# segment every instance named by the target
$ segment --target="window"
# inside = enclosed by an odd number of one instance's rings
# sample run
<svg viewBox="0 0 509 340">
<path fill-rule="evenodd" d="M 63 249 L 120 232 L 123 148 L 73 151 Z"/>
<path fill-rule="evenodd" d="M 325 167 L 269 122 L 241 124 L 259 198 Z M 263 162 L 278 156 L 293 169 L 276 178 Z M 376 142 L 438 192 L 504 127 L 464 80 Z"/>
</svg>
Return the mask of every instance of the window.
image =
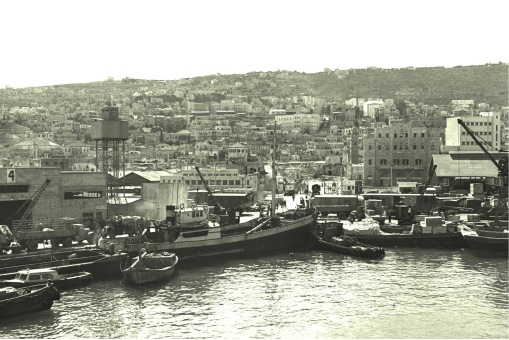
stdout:
<svg viewBox="0 0 509 340">
<path fill-rule="evenodd" d="M 223 185 L 227 185 L 228 184 L 228 180 L 223 180 L 222 183 Z"/>
<path fill-rule="evenodd" d="M 386 138 L 389 138 L 389 133 L 386 133 Z"/>
<path fill-rule="evenodd" d="M 465 135 L 465 133 L 466 132 L 462 131 L 462 135 Z"/>
<path fill-rule="evenodd" d="M 397 138 L 397 133 L 394 133 L 394 138 Z"/>
<path fill-rule="evenodd" d="M 390 149 L 389 144 L 386 144 L 386 150 L 389 150 Z"/>
<path fill-rule="evenodd" d="M 424 145 L 422 143 L 421 147 L 422 151 L 424 149 Z"/>
<path fill-rule="evenodd" d="M 415 149 L 416 151 L 417 147 L 414 143 L 413 148 L 414 151 Z"/>
<path fill-rule="evenodd" d="M 40 275 L 29 275 L 29 280 L 38 280 L 42 279 L 40 277 Z"/>
<path fill-rule="evenodd" d="M 368 161 L 368 165 L 371 165 L 372 164 L 372 160 L 370 158 Z"/>
<path fill-rule="evenodd" d="M 394 150 L 397 150 L 397 145 L 395 144 L 394 146 Z"/>
<path fill-rule="evenodd" d="M 240 185 L 240 183 L 241 185 L 240 180 L 235 180 L 235 185 Z"/>
<path fill-rule="evenodd" d="M 405 150 L 408 150 L 409 148 L 408 143 L 406 143 L 405 146 Z"/>
<path fill-rule="evenodd" d="M 378 144 L 378 150 L 381 150 L 381 146 L 382 145 Z"/>
<path fill-rule="evenodd" d="M 0 193 L 15 193 L 28 192 L 28 185 L 0 185 Z"/>
<path fill-rule="evenodd" d="M 21 280 L 26 280 L 27 278 L 27 274 L 21 274 L 19 278 Z"/>
<path fill-rule="evenodd" d="M 72 192 L 64 192 L 64 198 L 65 200 L 72 199 L 85 199 L 98 198 L 102 198 L 103 196 L 103 192 L 101 191 L 74 191 Z"/>
<path fill-rule="evenodd" d="M 409 164 L 409 160 L 407 159 L 403 159 L 402 162 L 403 165 L 408 165 Z"/>
<path fill-rule="evenodd" d="M 408 138 L 408 133 L 405 133 L 405 138 Z"/>
<path fill-rule="evenodd" d="M 378 133 L 378 138 L 381 138 L 381 133 Z"/>
<path fill-rule="evenodd" d="M 463 140 L 462 145 L 465 145 L 465 142 Z"/>
<path fill-rule="evenodd" d="M 394 159 L 394 165 L 399 165 L 400 164 L 400 160 L 398 159 Z"/>
<path fill-rule="evenodd" d="M 424 138 L 425 137 L 425 133 L 421 133 L 421 137 Z"/>
<path fill-rule="evenodd" d="M 413 133 L 413 137 L 416 138 L 417 137 L 417 133 Z"/>
<path fill-rule="evenodd" d="M 368 150 L 371 150 L 372 148 L 372 146 L 370 145 L 368 145 Z"/>
<path fill-rule="evenodd" d="M 232 180 L 229 180 L 229 185 L 234 185 L 234 182 L 236 181 Z"/>
</svg>

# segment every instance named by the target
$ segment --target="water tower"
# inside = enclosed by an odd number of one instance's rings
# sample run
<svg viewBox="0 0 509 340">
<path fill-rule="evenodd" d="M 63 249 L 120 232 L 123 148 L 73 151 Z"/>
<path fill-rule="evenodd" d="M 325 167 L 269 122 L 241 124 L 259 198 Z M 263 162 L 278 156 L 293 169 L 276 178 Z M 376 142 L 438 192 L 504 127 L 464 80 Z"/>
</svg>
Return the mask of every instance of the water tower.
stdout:
<svg viewBox="0 0 509 340">
<path fill-rule="evenodd" d="M 97 171 L 109 173 L 107 183 L 109 192 L 108 197 L 113 199 L 117 204 L 118 192 L 118 187 L 125 186 L 125 180 L 121 183 L 117 180 L 121 175 L 120 169 L 122 172 L 122 177 L 125 177 L 125 142 L 128 138 L 128 122 L 124 120 L 119 120 L 119 116 L 118 107 L 113 107 L 108 101 L 107 106 L 101 109 L 101 118 L 95 119 L 92 123 L 92 129 L 91 134 L 92 138 L 96 143 L 96 163 Z"/>
</svg>

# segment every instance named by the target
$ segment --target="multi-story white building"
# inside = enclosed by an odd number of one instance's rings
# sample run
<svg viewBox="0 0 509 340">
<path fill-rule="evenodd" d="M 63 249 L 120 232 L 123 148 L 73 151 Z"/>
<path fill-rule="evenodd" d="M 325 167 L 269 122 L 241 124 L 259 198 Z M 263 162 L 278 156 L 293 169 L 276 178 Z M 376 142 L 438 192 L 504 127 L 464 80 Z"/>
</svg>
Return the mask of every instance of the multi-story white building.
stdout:
<svg viewBox="0 0 509 340">
<path fill-rule="evenodd" d="M 363 104 L 364 115 L 369 117 L 372 118 L 378 117 L 378 116 L 383 114 L 385 105 L 383 101 L 368 101 Z"/>
<path fill-rule="evenodd" d="M 317 114 L 311 114 L 299 113 L 297 114 L 284 114 L 276 115 L 275 118 L 278 126 L 282 128 L 283 131 L 299 130 L 301 131 L 307 129 L 312 133 L 316 132 L 319 128 L 321 123 L 321 116 Z"/>
<path fill-rule="evenodd" d="M 445 144 L 443 148 L 443 152 L 456 151 L 480 151 L 479 147 L 462 126 L 458 123 L 458 119 L 462 119 L 465 124 L 474 132 L 479 141 L 488 146 L 490 145 L 496 149 L 500 149 L 501 143 L 501 123 L 500 118 L 501 114 L 498 112 L 482 112 L 475 116 L 457 117 L 447 118 L 445 133 Z"/>
</svg>

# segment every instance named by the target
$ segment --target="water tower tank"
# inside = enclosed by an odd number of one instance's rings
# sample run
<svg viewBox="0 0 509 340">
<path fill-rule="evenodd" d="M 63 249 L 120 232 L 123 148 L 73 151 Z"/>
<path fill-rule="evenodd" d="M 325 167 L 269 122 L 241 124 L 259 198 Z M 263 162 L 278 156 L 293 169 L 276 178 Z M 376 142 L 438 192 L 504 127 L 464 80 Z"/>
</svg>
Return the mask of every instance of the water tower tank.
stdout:
<svg viewBox="0 0 509 340">
<path fill-rule="evenodd" d="M 118 108 L 110 106 L 109 102 L 107 107 L 102 108 L 101 117 L 103 117 L 92 122 L 91 136 L 93 140 L 128 140 L 128 122 L 124 120 L 119 120 Z"/>
</svg>

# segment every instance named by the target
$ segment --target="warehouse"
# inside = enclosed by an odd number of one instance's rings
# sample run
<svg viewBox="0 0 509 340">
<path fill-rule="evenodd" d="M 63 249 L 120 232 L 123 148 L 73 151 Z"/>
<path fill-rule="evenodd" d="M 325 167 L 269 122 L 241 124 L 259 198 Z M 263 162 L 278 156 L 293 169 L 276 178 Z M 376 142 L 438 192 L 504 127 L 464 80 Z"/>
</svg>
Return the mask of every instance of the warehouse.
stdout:
<svg viewBox="0 0 509 340">
<path fill-rule="evenodd" d="M 0 173 L 0 224 L 6 224 L 9 219 L 19 219 L 28 207 L 27 201 L 32 199 L 35 193 L 42 191 L 39 199 L 27 219 L 36 220 L 69 217 L 79 218 L 80 223 L 93 223 L 97 220 L 106 218 L 107 206 L 107 189 L 106 174 L 98 172 L 63 171 L 59 168 L 45 168 L 33 167 L 31 168 L 1 168 Z M 49 180 L 49 184 L 45 185 L 46 180 Z"/>
</svg>

